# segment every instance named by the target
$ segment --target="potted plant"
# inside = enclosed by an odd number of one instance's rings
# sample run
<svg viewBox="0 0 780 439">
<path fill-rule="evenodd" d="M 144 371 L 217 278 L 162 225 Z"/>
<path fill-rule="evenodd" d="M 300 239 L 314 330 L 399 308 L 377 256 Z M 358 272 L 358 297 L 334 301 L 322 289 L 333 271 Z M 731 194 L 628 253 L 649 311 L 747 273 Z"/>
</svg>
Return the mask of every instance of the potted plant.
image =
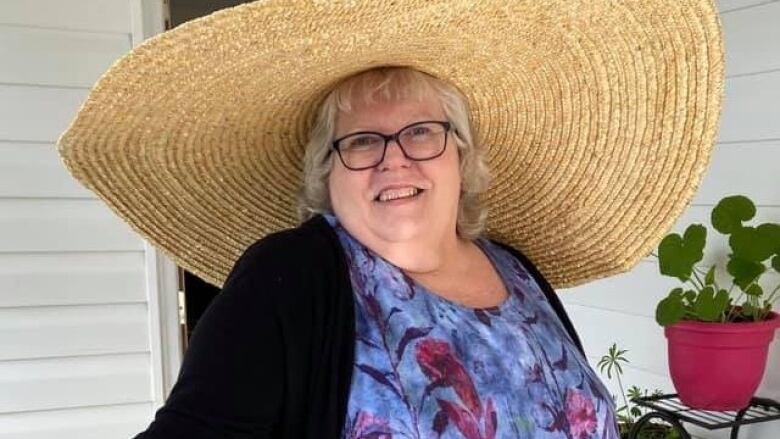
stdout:
<svg viewBox="0 0 780 439">
<path fill-rule="evenodd" d="M 674 288 L 656 307 L 656 321 L 663 326 L 668 343 L 668 354 L 670 375 L 681 401 L 692 408 L 711 410 L 740 410 L 748 405 L 763 376 L 769 345 L 780 322 L 780 316 L 771 310 L 780 293 L 780 284 L 765 291 L 759 284 L 760 277 L 771 269 L 780 273 L 780 223 L 766 223 L 755 226 L 742 224 L 755 216 L 756 210 L 754 203 L 748 197 L 737 195 L 723 198 L 712 210 L 711 222 L 715 230 L 727 236 L 731 251 L 724 269 L 715 264 L 706 269 L 696 266 L 703 258 L 707 229 L 701 224 L 689 225 L 682 236 L 674 233 L 668 235 L 659 243 L 657 256 L 661 274 L 677 278 L 688 286 Z M 731 284 L 727 289 L 718 283 L 716 274 L 724 271 L 732 276 Z"/>
<path fill-rule="evenodd" d="M 628 439 L 631 431 L 635 424 L 649 410 L 634 403 L 637 398 L 649 396 L 647 390 L 642 391 L 639 387 L 633 385 L 625 392 L 621 378 L 623 374 L 622 364 L 630 363 L 625 356 L 627 350 L 621 350 L 613 343 L 606 355 L 602 356 L 597 366 L 602 373 L 606 373 L 607 377 L 611 380 L 613 371 L 617 380 L 620 393 L 620 402 L 614 394 L 612 397 L 616 405 L 623 403 L 616 408 L 620 438 Z M 661 422 L 652 421 L 644 424 L 636 434 L 635 439 L 679 439 L 681 436 L 679 431 L 671 425 Z M 653 391 L 652 396 L 662 395 L 662 391 L 657 389 Z"/>
</svg>

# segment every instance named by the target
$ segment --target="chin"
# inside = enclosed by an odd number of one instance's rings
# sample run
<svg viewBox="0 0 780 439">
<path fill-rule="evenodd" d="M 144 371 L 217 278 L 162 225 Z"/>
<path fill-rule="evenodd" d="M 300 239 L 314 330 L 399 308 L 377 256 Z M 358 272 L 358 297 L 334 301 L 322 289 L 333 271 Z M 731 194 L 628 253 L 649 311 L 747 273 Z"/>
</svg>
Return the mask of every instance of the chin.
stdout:
<svg viewBox="0 0 780 439">
<path fill-rule="evenodd" d="M 425 221 L 420 219 L 404 218 L 383 218 L 369 226 L 375 235 L 386 241 L 393 242 L 398 242 L 411 240 L 422 236 L 429 228 Z"/>
</svg>

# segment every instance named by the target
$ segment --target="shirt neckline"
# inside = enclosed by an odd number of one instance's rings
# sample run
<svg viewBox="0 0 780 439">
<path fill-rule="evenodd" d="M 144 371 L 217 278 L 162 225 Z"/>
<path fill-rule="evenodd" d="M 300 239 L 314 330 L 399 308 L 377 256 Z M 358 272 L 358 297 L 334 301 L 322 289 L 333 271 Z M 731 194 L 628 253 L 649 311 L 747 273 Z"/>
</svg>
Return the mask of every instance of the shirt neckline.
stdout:
<svg viewBox="0 0 780 439">
<path fill-rule="evenodd" d="M 416 292 L 421 293 L 430 300 L 436 301 L 448 306 L 448 307 L 461 310 L 465 312 L 476 313 L 482 312 L 489 313 L 501 313 L 513 305 L 516 298 L 514 293 L 507 280 L 508 273 L 504 273 L 494 254 L 489 248 L 491 245 L 489 241 L 484 238 L 480 237 L 474 240 L 475 243 L 487 258 L 498 275 L 507 293 L 507 297 L 500 303 L 494 306 L 482 307 L 472 307 L 462 303 L 447 298 L 432 291 L 414 279 L 404 273 L 403 270 L 393 264 L 369 248 L 364 245 L 351 235 L 347 230 L 343 228 L 335 215 L 330 213 L 322 214 L 327 221 L 334 229 L 342 231 L 346 237 L 373 257 L 382 261 L 393 269 L 398 271 L 412 282 Z"/>
</svg>

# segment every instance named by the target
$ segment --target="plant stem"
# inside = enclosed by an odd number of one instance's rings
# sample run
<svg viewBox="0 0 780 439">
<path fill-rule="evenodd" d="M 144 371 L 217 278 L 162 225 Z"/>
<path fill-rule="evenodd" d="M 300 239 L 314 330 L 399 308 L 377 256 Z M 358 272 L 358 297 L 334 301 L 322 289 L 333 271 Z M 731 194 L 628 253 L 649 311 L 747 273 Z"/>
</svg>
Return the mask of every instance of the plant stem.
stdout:
<svg viewBox="0 0 780 439">
<path fill-rule="evenodd" d="M 733 314 L 736 307 L 735 305 L 732 305 L 726 317 L 726 322 L 729 322 L 734 316 Z M 735 303 L 738 303 L 742 298 L 744 294 L 742 291 L 735 301 Z M 733 288 L 735 284 L 732 284 L 732 286 L 729 291 L 729 295 Z"/>
<path fill-rule="evenodd" d="M 633 423 L 633 419 L 631 414 L 631 410 L 626 397 L 625 392 L 623 388 L 622 381 L 620 378 L 621 373 L 617 373 L 616 375 L 621 393 L 621 395 L 624 401 L 625 406 L 626 404 L 627 415 L 629 422 L 629 423 Z"/>
<path fill-rule="evenodd" d="M 697 293 L 701 291 L 703 289 L 703 285 L 699 284 L 696 283 L 696 278 L 694 277 L 690 277 L 688 280 L 694 287 L 696 289 Z M 692 273 L 695 275 L 695 272 Z"/>
</svg>

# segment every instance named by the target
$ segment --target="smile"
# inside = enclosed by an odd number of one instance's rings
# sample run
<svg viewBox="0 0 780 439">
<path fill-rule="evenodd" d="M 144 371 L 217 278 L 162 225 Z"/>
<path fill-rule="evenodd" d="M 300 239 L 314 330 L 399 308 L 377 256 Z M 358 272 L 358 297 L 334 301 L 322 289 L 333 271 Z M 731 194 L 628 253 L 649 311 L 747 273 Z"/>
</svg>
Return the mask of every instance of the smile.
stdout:
<svg viewBox="0 0 780 439">
<path fill-rule="evenodd" d="M 408 188 L 389 189 L 382 191 L 375 199 L 375 201 L 386 202 L 400 199 L 411 198 L 416 196 L 423 192 L 423 190 L 415 187 L 406 187 Z"/>
</svg>

